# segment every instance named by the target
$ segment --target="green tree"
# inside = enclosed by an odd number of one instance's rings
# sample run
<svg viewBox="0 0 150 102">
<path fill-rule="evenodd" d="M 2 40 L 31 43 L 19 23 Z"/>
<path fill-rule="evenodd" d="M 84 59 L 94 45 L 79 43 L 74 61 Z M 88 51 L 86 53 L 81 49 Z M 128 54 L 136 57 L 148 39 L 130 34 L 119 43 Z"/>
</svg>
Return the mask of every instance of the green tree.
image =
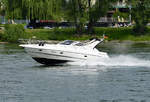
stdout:
<svg viewBox="0 0 150 102">
<path fill-rule="evenodd" d="M 99 17 L 104 17 L 107 13 L 107 11 L 111 8 L 112 8 L 114 3 L 117 3 L 118 0 L 95 0 L 95 3 L 93 3 L 93 0 L 88 0 L 88 14 L 89 16 L 88 23 L 89 21 L 88 26 L 88 33 L 93 33 L 94 29 L 93 30 L 93 25 L 101 18 Z"/>
<path fill-rule="evenodd" d="M 7 18 L 12 19 L 16 18 L 20 18 L 21 12 L 22 12 L 20 8 L 20 5 L 23 3 L 21 1 L 17 0 L 2 0 L 3 7 L 5 10 L 5 14 Z"/>
<path fill-rule="evenodd" d="M 150 0 L 128 0 L 128 1 L 132 6 L 132 20 L 136 21 L 135 22 L 135 25 L 133 29 L 135 33 L 136 32 L 137 34 L 141 34 L 140 35 L 145 33 L 147 29 L 147 26 L 146 26 L 149 21 L 150 15 Z"/>
<path fill-rule="evenodd" d="M 68 0 L 66 3 L 66 5 L 64 9 L 65 9 L 64 12 L 65 10 L 66 17 L 65 17 L 67 21 L 71 21 L 75 23 L 77 33 L 80 34 L 84 33 L 84 27 L 86 23 L 87 19 L 87 0 Z"/>
<path fill-rule="evenodd" d="M 114 2 L 115 3 L 119 0 L 68 0 L 67 5 L 69 6 L 65 6 L 68 8 L 66 8 L 67 14 L 70 20 L 74 20 L 76 25 L 77 31 L 80 34 L 84 32 L 84 27 L 87 23 L 88 24 L 87 27 L 88 25 L 87 29 L 88 27 L 87 33 L 93 33 L 94 29 L 93 28 L 94 24 L 101 18 L 99 17 L 102 17 L 106 15 L 108 10 L 111 8 L 112 8 Z"/>
<path fill-rule="evenodd" d="M 58 20 L 62 17 L 60 16 L 61 12 L 61 2 L 63 1 L 59 0 L 3 0 L 3 2 L 5 6 L 6 15 L 8 19 L 21 19 L 25 18 L 32 19 L 54 19 Z"/>
<path fill-rule="evenodd" d="M 0 15 L 4 16 L 5 15 L 5 11 L 4 4 L 2 0 L 0 0 Z"/>
</svg>

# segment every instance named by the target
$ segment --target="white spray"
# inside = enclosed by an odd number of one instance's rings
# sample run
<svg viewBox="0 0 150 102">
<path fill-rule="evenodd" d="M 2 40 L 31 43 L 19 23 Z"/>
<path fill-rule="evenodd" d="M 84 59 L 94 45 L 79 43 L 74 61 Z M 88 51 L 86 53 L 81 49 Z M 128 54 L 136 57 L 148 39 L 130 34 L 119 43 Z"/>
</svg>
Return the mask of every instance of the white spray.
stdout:
<svg viewBox="0 0 150 102">
<path fill-rule="evenodd" d="M 67 64 L 76 65 L 84 66 L 86 65 L 93 66 L 97 65 L 104 66 L 134 66 L 143 67 L 141 66 L 146 67 L 150 67 L 150 60 L 146 60 L 138 58 L 128 55 L 119 55 L 119 56 L 108 58 L 110 59 L 104 59 L 94 60 L 90 60 L 79 62 L 75 62 L 69 63 Z"/>
</svg>

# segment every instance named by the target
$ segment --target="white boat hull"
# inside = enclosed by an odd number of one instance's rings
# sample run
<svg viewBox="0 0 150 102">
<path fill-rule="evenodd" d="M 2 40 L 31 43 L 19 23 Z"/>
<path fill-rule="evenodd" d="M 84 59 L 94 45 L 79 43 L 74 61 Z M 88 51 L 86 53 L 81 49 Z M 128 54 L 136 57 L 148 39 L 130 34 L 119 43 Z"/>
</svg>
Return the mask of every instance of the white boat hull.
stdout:
<svg viewBox="0 0 150 102">
<path fill-rule="evenodd" d="M 106 56 L 102 55 L 104 56 L 91 55 L 82 53 L 78 53 L 66 51 L 52 50 L 48 49 L 44 49 L 30 48 L 25 48 L 25 51 L 35 60 L 40 63 L 49 65 L 61 63 L 70 62 L 75 62 L 82 61 L 90 59 L 100 59 L 108 57 Z"/>
</svg>

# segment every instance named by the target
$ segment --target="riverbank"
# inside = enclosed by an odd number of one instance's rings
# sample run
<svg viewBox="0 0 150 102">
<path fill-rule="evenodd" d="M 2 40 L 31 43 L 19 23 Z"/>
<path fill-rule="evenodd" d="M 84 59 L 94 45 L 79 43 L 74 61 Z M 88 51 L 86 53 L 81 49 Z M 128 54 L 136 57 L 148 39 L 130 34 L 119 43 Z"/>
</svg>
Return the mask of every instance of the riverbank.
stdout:
<svg viewBox="0 0 150 102">
<path fill-rule="evenodd" d="M 96 37 L 101 38 L 103 35 L 104 34 L 108 36 L 107 40 L 110 41 L 134 41 L 132 42 L 136 41 L 141 42 L 150 41 L 150 28 L 148 33 L 144 35 L 141 35 L 137 36 L 133 33 L 132 28 L 95 28 L 95 33 L 93 34 L 84 34 L 80 35 L 75 33 L 75 29 L 71 28 L 66 28 L 64 29 L 49 29 L 51 30 L 47 29 L 27 29 L 26 32 L 28 36 L 28 38 L 33 38 L 39 40 L 57 40 L 59 41 L 68 39 L 73 40 L 87 40 L 93 37 Z"/>
<path fill-rule="evenodd" d="M 0 44 L 7 44 L 9 42 L 0 42 Z"/>
<path fill-rule="evenodd" d="M 73 28 L 64 28 L 58 29 L 60 28 L 46 29 L 25 29 L 20 25 L 10 25 L 9 27 L 5 27 L 8 29 L 4 30 L 1 30 L 0 33 L 0 42 L 12 42 L 14 43 L 18 42 L 18 39 L 26 39 L 43 40 L 54 40 L 58 41 L 70 39 L 68 40 L 78 40 L 82 41 L 83 40 L 87 40 L 93 37 L 97 37 L 99 38 L 103 36 L 103 34 L 107 35 L 108 37 L 107 41 L 133 41 L 144 42 L 146 41 L 150 42 L 150 28 L 148 28 L 148 33 L 143 35 L 142 34 L 137 36 L 137 35 L 134 34 L 131 27 L 113 28 L 106 27 L 104 28 L 95 28 L 94 31 L 96 31 L 92 34 L 81 34 L 83 35 L 76 34 L 75 29 Z"/>
</svg>

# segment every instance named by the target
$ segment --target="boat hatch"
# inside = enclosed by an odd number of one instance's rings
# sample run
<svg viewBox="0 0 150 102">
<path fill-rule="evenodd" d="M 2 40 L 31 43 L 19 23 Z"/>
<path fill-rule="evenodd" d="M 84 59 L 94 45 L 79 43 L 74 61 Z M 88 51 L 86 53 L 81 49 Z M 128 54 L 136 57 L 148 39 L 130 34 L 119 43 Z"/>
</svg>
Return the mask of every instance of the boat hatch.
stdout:
<svg viewBox="0 0 150 102">
<path fill-rule="evenodd" d="M 60 43 L 58 44 L 65 45 L 70 45 L 75 42 L 71 40 L 64 40 L 66 41 Z"/>
<path fill-rule="evenodd" d="M 76 44 L 74 45 L 78 46 L 84 46 L 84 44 L 79 42 Z"/>
<path fill-rule="evenodd" d="M 66 40 L 65 41 L 58 43 L 61 45 L 69 45 L 80 46 L 84 46 L 84 44 L 78 41 Z"/>
</svg>

